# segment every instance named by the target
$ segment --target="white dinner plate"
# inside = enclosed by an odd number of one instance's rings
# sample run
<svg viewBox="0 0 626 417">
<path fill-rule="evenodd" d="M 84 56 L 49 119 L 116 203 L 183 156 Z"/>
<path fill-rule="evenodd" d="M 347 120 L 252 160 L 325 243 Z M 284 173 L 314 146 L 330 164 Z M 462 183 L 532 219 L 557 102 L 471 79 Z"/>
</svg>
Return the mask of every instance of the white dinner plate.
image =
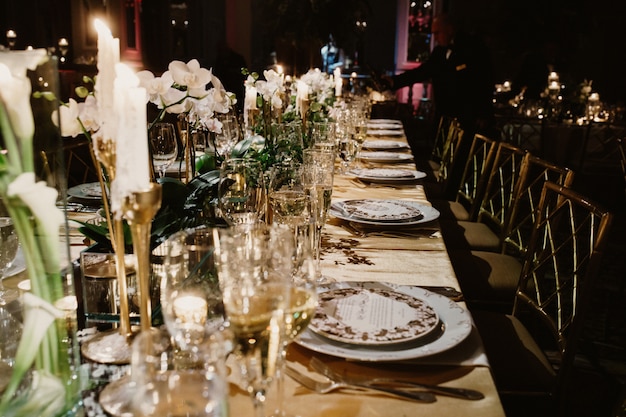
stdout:
<svg viewBox="0 0 626 417">
<path fill-rule="evenodd" d="M 381 151 L 375 151 L 373 152 L 361 152 L 359 157 L 365 161 L 373 162 L 386 163 L 404 163 L 408 162 L 413 161 L 413 155 L 408 153 L 400 153 Z"/>
<path fill-rule="evenodd" d="M 409 182 L 413 182 L 428 176 L 425 172 L 413 170 L 409 170 L 385 168 L 371 168 L 369 169 L 355 169 L 351 171 L 351 174 L 355 175 L 355 177 L 364 182 L 368 182 L 386 184 L 395 184 Z"/>
<path fill-rule="evenodd" d="M 82 184 L 69 188 L 67 192 L 68 196 L 86 200 L 98 200 L 98 201 L 102 199 L 102 193 L 101 188 L 99 182 L 88 183 Z"/>
<path fill-rule="evenodd" d="M 359 200 L 349 200 L 333 202 L 329 210 L 329 214 L 340 219 L 353 222 L 372 225 L 389 226 L 402 226 L 415 225 L 432 221 L 437 219 L 440 214 L 435 208 L 410 201 L 402 200 L 361 199 Z M 354 209 L 356 208 L 363 207 L 359 210 Z"/>
<path fill-rule="evenodd" d="M 335 341 L 358 345 L 373 346 L 385 346 L 391 344 L 411 342 L 428 336 L 441 327 L 437 313 L 427 301 L 405 293 L 381 288 L 336 288 L 319 294 L 319 302 L 315 314 L 308 327 L 314 332 Z"/>
<path fill-rule="evenodd" d="M 377 150 L 393 150 L 410 149 L 407 143 L 401 141 L 381 140 L 365 140 L 362 146 L 364 149 Z"/>
<path fill-rule="evenodd" d="M 441 332 L 433 332 L 431 337 L 427 336 L 414 341 L 385 345 L 368 346 L 339 342 L 318 334 L 309 329 L 305 330 L 295 342 L 300 345 L 313 351 L 351 360 L 364 361 L 394 361 L 414 359 L 433 355 L 455 347 L 469 336 L 472 328 L 472 321 L 469 312 L 452 300 L 419 287 L 373 282 L 341 282 L 331 284 L 329 289 L 342 288 L 376 288 L 403 293 L 419 299 L 425 300 L 435 311 L 439 317 L 442 328 Z M 327 291 L 328 287 L 320 290 Z"/>
<path fill-rule="evenodd" d="M 369 129 L 368 127 L 367 135 L 372 136 L 400 136 L 404 134 L 404 133 L 403 129 L 397 128 L 399 129 Z"/>
<path fill-rule="evenodd" d="M 395 129 L 403 126 L 402 122 L 400 120 L 390 119 L 370 119 L 368 122 L 368 126 L 372 126 L 374 128 L 380 128 L 378 129 L 390 128 Z"/>
</svg>

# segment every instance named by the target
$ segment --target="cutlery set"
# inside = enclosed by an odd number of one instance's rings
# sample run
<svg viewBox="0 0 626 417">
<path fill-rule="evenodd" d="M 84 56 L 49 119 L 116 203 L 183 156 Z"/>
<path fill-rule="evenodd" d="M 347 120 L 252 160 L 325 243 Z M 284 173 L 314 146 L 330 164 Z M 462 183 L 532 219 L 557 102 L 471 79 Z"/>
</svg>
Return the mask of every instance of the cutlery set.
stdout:
<svg viewBox="0 0 626 417">
<path fill-rule="evenodd" d="M 325 377 L 325 380 L 318 380 L 310 377 L 289 366 L 285 368 L 286 374 L 303 386 L 318 393 L 323 394 L 344 388 L 363 389 L 380 392 L 399 397 L 421 402 L 430 403 L 436 401 L 436 394 L 469 400 L 479 400 L 485 398 L 481 392 L 469 389 L 419 383 L 414 381 L 386 378 L 359 378 L 351 377 L 338 373 L 318 358 L 314 357 L 309 362 L 309 367 Z"/>
</svg>

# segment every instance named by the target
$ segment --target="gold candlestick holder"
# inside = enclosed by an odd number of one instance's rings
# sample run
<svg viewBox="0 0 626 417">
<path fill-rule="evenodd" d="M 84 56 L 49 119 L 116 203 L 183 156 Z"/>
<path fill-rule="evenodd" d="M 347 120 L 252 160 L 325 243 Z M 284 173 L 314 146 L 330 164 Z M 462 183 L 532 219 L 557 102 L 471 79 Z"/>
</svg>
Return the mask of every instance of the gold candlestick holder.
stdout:
<svg viewBox="0 0 626 417">
<path fill-rule="evenodd" d="M 140 302 L 140 324 L 141 330 L 148 330 L 152 325 L 151 321 L 150 274 L 150 240 L 151 222 L 161 206 L 162 190 L 161 184 L 151 183 L 149 188 L 145 190 L 133 192 L 124 199 L 123 208 L 125 217 L 130 225 L 134 252 L 136 257 L 137 267 L 137 274 Z"/>
<path fill-rule="evenodd" d="M 149 189 L 133 192 L 124 198 L 123 207 L 124 215 L 130 225 L 134 251 L 136 258 L 136 266 L 140 301 L 140 327 L 141 331 L 149 330 L 152 326 L 152 311 L 150 293 L 150 240 L 151 222 L 161 206 L 162 196 L 162 188 L 160 184 L 151 183 Z M 129 374 L 108 384 L 100 394 L 99 403 L 108 414 L 118 417 L 124 416 L 131 412 L 130 405 L 132 398 L 132 392 L 129 388 L 132 382 Z"/>
<path fill-rule="evenodd" d="M 121 213 L 111 213 L 103 170 L 110 181 L 115 180 L 116 149 L 115 142 L 109 138 L 97 138 L 89 149 L 94 165 L 103 167 L 96 170 L 102 193 L 103 206 L 110 237 L 111 245 L 115 254 L 117 284 L 119 299 L 119 313 L 120 319 L 119 328 L 99 333 L 91 339 L 81 344 L 81 352 L 83 356 L 95 362 L 113 364 L 126 364 L 130 362 L 131 356 L 131 349 L 130 344 L 132 336 L 132 331 L 130 323 L 130 310 L 128 302 L 127 280 L 125 266 L 125 249 L 123 227 L 123 221 Z"/>
</svg>

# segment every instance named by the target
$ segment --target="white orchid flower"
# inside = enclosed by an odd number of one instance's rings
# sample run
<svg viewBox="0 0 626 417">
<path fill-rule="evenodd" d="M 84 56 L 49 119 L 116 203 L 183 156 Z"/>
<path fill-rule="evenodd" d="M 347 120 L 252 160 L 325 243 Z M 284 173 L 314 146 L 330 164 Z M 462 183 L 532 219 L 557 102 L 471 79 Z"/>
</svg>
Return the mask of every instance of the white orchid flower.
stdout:
<svg viewBox="0 0 626 417">
<path fill-rule="evenodd" d="M 186 86 L 190 95 L 195 96 L 201 96 L 206 92 L 206 87 L 211 81 L 213 77 L 211 71 L 201 67 L 197 59 L 192 59 L 186 64 L 181 61 L 173 61 L 170 63 L 168 68 L 175 83 L 182 86 Z"/>
<path fill-rule="evenodd" d="M 166 96 L 173 85 L 174 81 L 169 71 L 164 72 L 161 77 L 155 77 L 153 73 L 147 70 L 139 72 L 136 74 L 140 81 L 140 86 L 146 89 L 146 91 L 149 97 L 149 101 L 154 104 L 159 105 L 162 103 L 162 98 Z"/>
<path fill-rule="evenodd" d="M 68 103 L 60 106 L 58 110 L 53 111 L 51 115 L 52 121 L 56 124 L 58 119 L 60 125 L 60 129 L 62 137 L 75 137 L 82 133 L 82 127 L 79 118 L 79 112 L 80 112 L 78 103 L 75 99 L 70 98 Z"/>
<path fill-rule="evenodd" d="M 86 97 L 84 102 L 78 104 L 79 112 L 79 118 L 85 130 L 89 132 L 94 132 L 98 130 L 99 126 L 98 105 L 97 100 L 92 94 Z"/>
<path fill-rule="evenodd" d="M 255 87 L 257 80 L 256 78 L 249 74 L 244 82 L 244 85 L 247 87 Z"/>
<path fill-rule="evenodd" d="M 58 239 L 59 227 L 63 224 L 65 217 L 62 211 L 56 206 L 56 202 L 58 194 L 57 190 L 49 186 L 43 181 L 36 181 L 34 172 L 25 172 L 18 175 L 9 185 L 7 189 L 7 195 L 10 197 L 17 197 L 28 207 L 39 224 L 42 228 L 45 238 L 56 241 Z M 44 258 L 59 261 L 58 244 L 51 244 L 47 249 L 57 253 L 51 253 Z M 54 273 L 59 271 L 59 265 L 50 265 L 46 264 L 46 272 Z"/>
</svg>

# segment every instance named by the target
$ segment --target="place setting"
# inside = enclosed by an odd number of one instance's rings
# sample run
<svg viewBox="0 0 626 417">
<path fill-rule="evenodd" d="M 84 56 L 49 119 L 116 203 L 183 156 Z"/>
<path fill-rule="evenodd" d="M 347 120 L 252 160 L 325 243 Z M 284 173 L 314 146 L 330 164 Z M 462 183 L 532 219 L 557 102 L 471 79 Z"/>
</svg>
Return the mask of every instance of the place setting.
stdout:
<svg viewBox="0 0 626 417">
<path fill-rule="evenodd" d="M 359 182 L 366 184 L 403 185 L 411 185 L 415 183 L 419 180 L 427 176 L 426 172 L 406 169 L 380 168 L 358 168 L 350 171 L 349 174 L 352 174 Z"/>
<path fill-rule="evenodd" d="M 382 282 L 337 282 L 318 288 L 318 307 L 308 327 L 295 343 L 312 351 L 354 361 L 369 362 L 392 362 L 418 359 L 444 352 L 458 345 L 468 337 L 472 330 L 472 321 L 469 312 L 450 298 L 418 286 L 399 285 Z"/>
<path fill-rule="evenodd" d="M 365 162 L 398 164 L 401 163 L 409 163 L 414 161 L 412 154 L 408 153 L 397 152 L 381 151 L 367 151 L 365 152 L 361 152 L 359 156 L 360 159 Z"/>
<path fill-rule="evenodd" d="M 378 139 L 367 139 L 362 143 L 362 148 L 373 151 L 398 150 L 405 150 L 410 149 L 408 145 L 405 141 L 401 141 Z"/>
</svg>

